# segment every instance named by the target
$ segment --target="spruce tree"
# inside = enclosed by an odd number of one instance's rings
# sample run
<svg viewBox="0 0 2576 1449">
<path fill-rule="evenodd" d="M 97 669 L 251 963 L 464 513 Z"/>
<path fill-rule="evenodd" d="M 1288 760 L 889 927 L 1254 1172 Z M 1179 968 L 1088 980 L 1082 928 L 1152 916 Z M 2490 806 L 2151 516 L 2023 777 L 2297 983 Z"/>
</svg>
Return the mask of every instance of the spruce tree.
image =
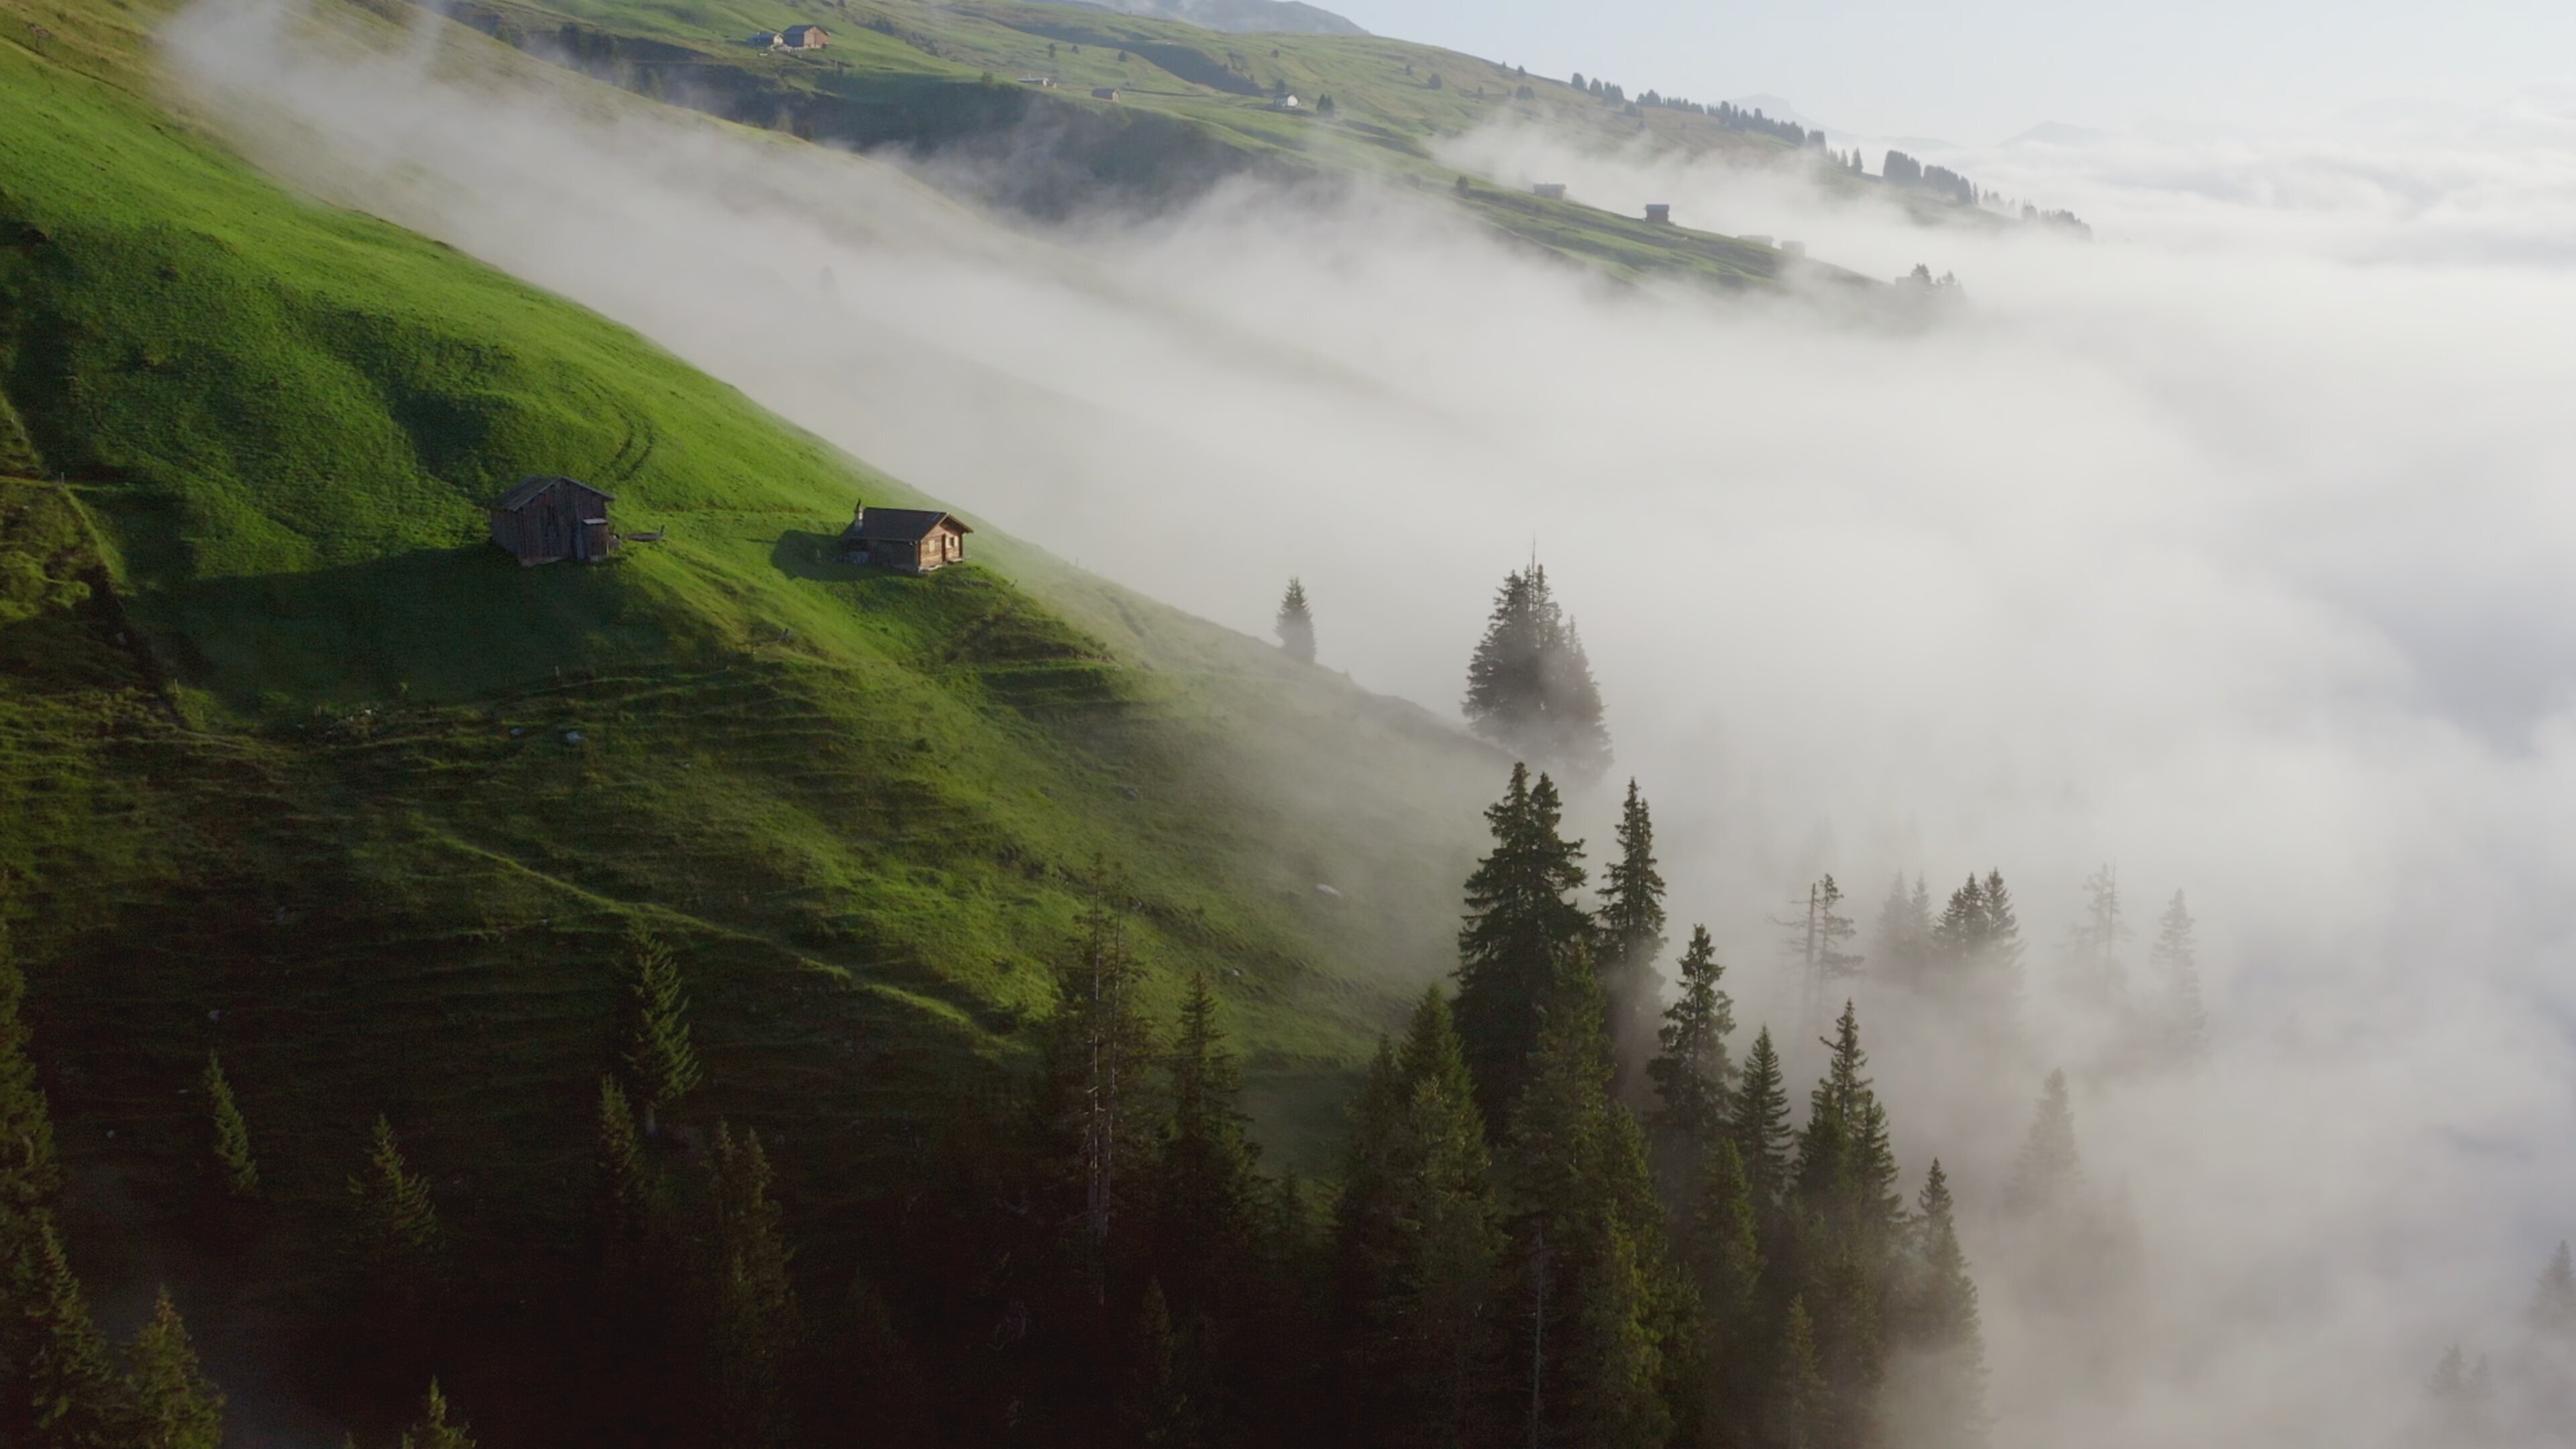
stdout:
<svg viewBox="0 0 2576 1449">
<path fill-rule="evenodd" d="M 1913 1271 L 1896 1328 L 1905 1374 L 1895 1397 L 1907 1426 L 1907 1441 L 1924 1449 L 1974 1449 L 1983 1443 L 1987 1425 L 1983 1396 L 1985 1369 L 1976 1291 L 1954 1224 L 1954 1206 L 1944 1170 L 1936 1159 L 1928 1170 L 1911 1229 L 1914 1239 Z"/>
<path fill-rule="evenodd" d="M 125 1449 L 131 1404 L 114 1366 L 109 1345 L 93 1319 L 61 1238 L 49 1215 L 36 1215 L 18 1352 L 10 1389 L 22 1401 L 10 1405 L 10 1418 L 26 1424 L 28 1449 Z"/>
<path fill-rule="evenodd" d="M 2121 944 L 2133 936 L 2123 909 L 2116 870 L 2106 862 L 2084 881 L 2085 907 L 2068 937 L 2067 956 L 2076 996 L 2100 1006 L 2120 1006 L 2127 1001 L 2127 969 L 2120 956 Z"/>
<path fill-rule="evenodd" d="M 2065 1074 L 2059 1069 L 2048 1076 L 2029 1132 L 2018 1157 L 2005 1194 L 2005 1207 L 2012 1214 L 2026 1216 L 2063 1206 L 2083 1177 Z"/>
<path fill-rule="evenodd" d="M 1712 940 L 1704 926 L 1695 926 L 1679 965 L 1680 993 L 1664 1013 L 1665 1023 L 1659 1031 L 1661 1051 L 1646 1068 L 1659 1102 L 1651 1123 L 1653 1142 L 1664 1180 L 1674 1188 L 1677 1201 L 1686 1199 L 1690 1177 L 1728 1130 L 1730 1065 L 1725 1042 L 1734 1029 L 1731 999 L 1718 987 L 1725 968 L 1715 960 Z"/>
<path fill-rule="evenodd" d="M 1868 1058 L 1861 1045 L 1856 1008 L 1848 1001 L 1831 1037 L 1823 1041 L 1830 1051 L 1826 1074 L 1812 1091 L 1808 1120 L 1799 1137 L 1796 1176 L 1800 1197 L 1809 1211 L 1822 1219 L 1834 1242 L 1870 1254 L 1884 1251 L 1903 1212 L 1896 1190 L 1897 1173 L 1883 1108 L 1863 1072 Z"/>
<path fill-rule="evenodd" d="M 2024 948 L 2015 906 L 2000 870 L 1990 870 L 1984 882 L 1985 907 L 1987 916 L 1987 953 L 1997 989 L 2006 993 L 2017 990 L 2022 980 Z"/>
<path fill-rule="evenodd" d="M 1507 1165 L 1527 1289 L 1511 1360 L 1520 1367 L 1532 1440 L 1607 1448 L 1660 1442 L 1671 1426 L 1663 1391 L 1671 1289 L 1662 1247 L 1664 1228 L 1634 1117 L 1610 1098 L 1608 1046 L 1600 1025 L 1597 984 L 1579 956 L 1564 971 L 1559 1004 L 1546 1013 L 1528 1084 L 1515 1106 Z"/>
<path fill-rule="evenodd" d="M 2535 1335 L 2552 1340 L 2576 1339 L 2576 1259 L 2572 1259 L 2569 1244 L 2562 1240 L 2557 1246 L 2537 1284 L 2526 1317 Z"/>
<path fill-rule="evenodd" d="M 1455 1444 L 1465 1433 L 1489 1334 L 1502 1240 L 1489 1178 L 1484 1133 L 1446 1001 L 1433 990 L 1415 1011 L 1401 1055 L 1383 1050 L 1355 1118 L 1353 1156 L 1337 1222 L 1345 1323 L 1351 1344 L 1353 1433 L 1397 1444 Z"/>
<path fill-rule="evenodd" d="M 126 1443 L 133 1449 L 223 1449 L 222 1396 L 203 1373 L 186 1329 L 165 1287 L 158 1296 L 153 1316 L 143 1325 L 127 1354 L 130 1413 Z"/>
<path fill-rule="evenodd" d="M 1561 802 L 1553 782 L 1542 773 L 1533 786 L 1526 766 L 1515 765 L 1505 797 L 1485 812 L 1495 844 L 1466 883 L 1467 918 L 1461 931 L 1455 1021 L 1488 1126 L 1506 1122 L 1539 1036 L 1539 1023 L 1561 978 L 1560 964 L 1591 934 L 1591 921 L 1567 897 L 1584 883 L 1581 842 L 1560 837 Z"/>
<path fill-rule="evenodd" d="M 1766 1265 L 1761 1244 L 1759 1212 L 1735 1142 L 1721 1138 L 1710 1147 L 1698 1175 L 1698 1189 L 1682 1221 L 1675 1253 L 1685 1282 L 1692 1288 L 1698 1319 L 1690 1339 L 1694 1355 L 1683 1400 L 1691 1419 L 1688 1441 L 1711 1446 L 1729 1441 L 1721 1426 L 1749 1422 L 1761 1388 L 1746 1372 L 1761 1357 L 1761 1282 Z"/>
<path fill-rule="evenodd" d="M 1609 763 L 1610 753 L 1600 697 L 1576 628 L 1554 600 L 1543 567 L 1533 562 L 1527 570 L 1508 574 L 1469 667 L 1465 713 L 1476 733 L 1581 781 L 1596 778 Z"/>
<path fill-rule="evenodd" d="M 1771 1398 L 1772 1441 L 1781 1449 L 1811 1449 L 1819 1443 L 1827 1408 L 1828 1391 L 1823 1376 L 1813 1321 L 1802 1296 L 1792 1298 L 1788 1309 Z"/>
<path fill-rule="evenodd" d="M 1181 1337 L 1175 1330 L 1160 1281 L 1150 1281 L 1139 1307 L 1128 1387 L 1120 1397 L 1121 1443 L 1145 1449 L 1196 1449 L 1205 1442 L 1199 1407 L 1191 1393 Z"/>
<path fill-rule="evenodd" d="M 43 1237 L 50 1230 L 49 1209 L 61 1182 L 47 1106 L 29 1050 L 30 1036 L 21 1013 L 25 983 L 10 952 L 5 923 L 0 921 L 0 1385 L 6 1385 L 11 1367 L 31 1362 L 38 1330 L 29 1315 L 45 1296 Z M 13 1435 L 25 1439 L 36 1406 L 10 1386 L 0 1393 L 0 1443 Z"/>
<path fill-rule="evenodd" d="M 1665 945 L 1665 883 L 1657 869 L 1650 812 L 1635 780 L 1630 779 L 1615 836 L 1618 855 L 1605 869 L 1601 903 L 1594 917 L 1599 938 L 1596 946 L 1606 999 L 1615 1062 L 1644 1058 L 1656 1044 L 1659 983 L 1655 965 Z"/>
<path fill-rule="evenodd" d="M 260 1183 L 246 1125 L 217 1056 L 210 1051 L 202 1083 L 210 1104 L 212 1132 L 212 1162 L 226 1194 L 235 1202 L 247 1202 L 258 1197 Z"/>
<path fill-rule="evenodd" d="M 1155 1056 L 1151 1029 L 1140 1001 L 1141 969 L 1127 941 L 1125 926 L 1110 900 L 1116 886 L 1103 880 L 1079 922 L 1080 933 L 1056 963 L 1056 1011 L 1047 1035 L 1041 1115 L 1057 1143 L 1070 1188 L 1083 1258 L 1096 1303 L 1106 1301 L 1108 1260 L 1114 1231 L 1130 1206 L 1151 1209 L 1146 1191 L 1153 1154 L 1155 1124 L 1149 1101 Z"/>
<path fill-rule="evenodd" d="M 22 1016 L 25 981 L 12 954 L 4 926 L 0 926 L 0 1247 L 13 1240 L 32 1244 L 36 1217 L 52 1200 L 61 1182 L 47 1106 L 31 1055 L 29 1031 Z"/>
<path fill-rule="evenodd" d="M 2168 1058 L 2185 1062 L 2197 1060 L 2206 1050 L 2206 1021 L 2197 962 L 2196 925 L 2187 907 L 2184 892 L 2177 890 L 2159 920 L 2157 936 L 2150 950 L 2149 965 L 2158 985 L 2158 1044 Z"/>
<path fill-rule="evenodd" d="M 771 1170 L 756 1131 L 735 1135 L 726 1123 L 718 1122 L 709 1164 L 709 1195 L 714 1217 L 712 1338 L 720 1409 L 720 1441 L 725 1449 L 775 1449 L 791 1440 L 786 1393 L 794 1348 L 800 1340 L 799 1315 L 789 1273 L 790 1251 L 784 1238 L 780 1210 L 772 1195 Z"/>
<path fill-rule="evenodd" d="M 450 1406 L 436 1381 L 432 1380 L 424 1400 L 421 1416 L 400 1440 L 400 1449 L 475 1449 L 475 1442 L 464 1423 L 449 1423 Z"/>
<path fill-rule="evenodd" d="M 390 1121 L 381 1114 L 374 1123 L 368 1162 L 347 1181 L 353 1209 L 353 1244 L 359 1281 L 367 1295 L 383 1301 L 399 1313 L 417 1313 L 438 1298 L 443 1286 L 445 1239 L 426 1180 L 411 1171 Z"/>
<path fill-rule="evenodd" d="M 1898 873 L 1878 914 L 1871 951 L 1881 974 L 1907 984 L 1922 985 L 1933 959 L 1934 928 L 1927 888 L 1918 876 L 1909 891 L 1904 875 Z"/>
<path fill-rule="evenodd" d="M 1933 927 L 1931 939 L 1933 962 L 1938 974 L 1936 984 L 1943 989 L 1954 990 L 1981 968 L 1992 931 L 1983 882 L 1972 873 L 1950 896 Z"/>
<path fill-rule="evenodd" d="M 598 1264 L 605 1283 L 621 1297 L 638 1286 L 656 1232 L 660 1197 L 658 1183 L 648 1160 L 630 1099 L 613 1074 L 602 1076 L 594 1157 L 594 1230 Z"/>
<path fill-rule="evenodd" d="M 702 1083 L 702 1072 L 694 1051 L 687 1016 L 687 1003 L 676 958 L 651 932 L 639 929 L 629 936 L 628 996 L 622 1055 L 630 1094 L 643 1119 L 647 1136 L 658 1133 L 660 1115 L 673 1109 Z"/>
<path fill-rule="evenodd" d="M 1313 663 L 1316 657 L 1316 636 L 1308 601 L 1300 579 L 1291 577 L 1277 612 L 1275 630 L 1283 650 L 1290 658 L 1302 663 Z"/>
<path fill-rule="evenodd" d="M 1790 1184 L 1793 1135 L 1782 1065 L 1767 1027 L 1761 1029 L 1748 1053 L 1729 1104 L 1727 1133 L 1737 1148 L 1756 1207 L 1767 1214 L 1784 1198 Z"/>
<path fill-rule="evenodd" d="M 1250 1275 L 1256 1185 L 1253 1148 L 1239 1107 L 1240 1071 L 1215 1020 L 1215 999 L 1205 973 L 1194 974 L 1168 1061 L 1170 1115 L 1158 1164 L 1156 1254 L 1185 1314 L 1215 1314 L 1235 1306 Z"/>
</svg>

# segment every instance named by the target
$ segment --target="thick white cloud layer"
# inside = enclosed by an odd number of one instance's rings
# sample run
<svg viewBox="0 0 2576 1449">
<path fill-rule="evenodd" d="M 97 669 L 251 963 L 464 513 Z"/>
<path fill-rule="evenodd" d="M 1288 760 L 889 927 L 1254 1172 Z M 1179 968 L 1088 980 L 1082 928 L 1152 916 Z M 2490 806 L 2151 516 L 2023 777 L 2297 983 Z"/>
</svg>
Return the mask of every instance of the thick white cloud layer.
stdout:
<svg viewBox="0 0 2576 1449">
<path fill-rule="evenodd" d="M 799 422 L 975 513 L 1146 592 L 1258 633 L 1289 574 L 1314 598 L 1325 660 L 1370 684 L 1450 710 L 1494 583 L 1537 549 L 1590 646 L 1621 754 L 1656 806 L 1678 918 L 1717 929 L 1746 1011 L 1787 1027 L 1766 917 L 1830 869 L 1869 912 L 1897 871 L 1946 884 L 1993 865 L 2013 880 L 2034 945 L 2027 1027 L 2003 1048 L 1963 1053 L 1887 999 L 1862 1002 L 1911 1173 L 1937 1150 L 1973 1205 L 1993 1199 L 2043 1072 L 2067 1064 L 2092 1175 L 2134 1202 L 2147 1287 L 2122 1309 L 2121 1373 L 2080 1383 L 2059 1351 L 2063 1325 L 1990 1282 L 1989 1325 L 2006 1444 L 2344 1444 L 2380 1438 L 2447 1337 L 2484 1335 L 2556 1236 L 2576 1231 L 2569 891 L 2576 868 L 2576 559 L 2576 124 L 2560 96 L 2483 117 L 2383 117 L 2380 136 L 2123 138 L 1954 159 L 1981 183 L 2080 211 L 2103 238 L 2087 245 L 2036 229 L 1916 228 L 1885 208 L 1825 205 L 1800 181 L 1652 157 L 1578 154 L 1526 133 L 1467 138 L 1455 158 L 1504 180 L 1557 179 L 1606 206 L 1668 200 L 1686 224 L 1801 238 L 1817 257 L 1888 277 L 1919 260 L 1963 278 L 1967 303 L 1930 327 L 1851 323 L 1804 304 L 1615 286 L 1501 247 L 1416 204 L 1362 193 L 1335 204 L 1233 191 L 1155 225 L 1031 239 L 996 228 L 883 165 L 600 106 L 585 111 L 442 78 L 434 38 L 400 59 L 319 52 L 267 10 L 196 10 L 171 37 L 179 75 L 266 163 L 624 321 Z M 2088 1075 L 2090 1024 L 2055 1004 L 2052 951 L 2087 873 L 2116 861 L 2140 932 L 2178 886 L 2202 919 L 2216 1051 L 2195 1076 Z M 1971 1252 L 2009 1262 L 2010 1238 L 1975 1220 Z M 1580 800 L 1578 827 L 1606 841 L 1607 800 Z"/>
</svg>

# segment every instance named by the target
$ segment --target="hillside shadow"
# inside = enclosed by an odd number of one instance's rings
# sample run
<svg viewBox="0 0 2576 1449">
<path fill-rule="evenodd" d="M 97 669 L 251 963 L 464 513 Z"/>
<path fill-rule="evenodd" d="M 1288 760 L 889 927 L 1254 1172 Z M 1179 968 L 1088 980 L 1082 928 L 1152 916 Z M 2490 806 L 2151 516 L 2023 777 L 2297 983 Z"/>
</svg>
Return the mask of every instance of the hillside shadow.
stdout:
<svg viewBox="0 0 2576 1449">
<path fill-rule="evenodd" d="M 788 577 L 802 580 L 832 582 L 852 582 L 883 572 L 868 566 L 844 561 L 840 554 L 837 534 L 798 529 L 783 531 L 773 546 L 770 558 L 772 566 Z"/>
<path fill-rule="evenodd" d="M 526 568 L 484 543 L 449 549 L 424 549 L 330 569 L 185 581 L 137 593 L 127 607 L 166 644 L 175 676 L 237 705 L 408 696 L 429 700 L 466 698 L 546 679 L 568 668 L 670 659 L 680 644 L 646 606 L 625 567 L 558 564 Z"/>
</svg>

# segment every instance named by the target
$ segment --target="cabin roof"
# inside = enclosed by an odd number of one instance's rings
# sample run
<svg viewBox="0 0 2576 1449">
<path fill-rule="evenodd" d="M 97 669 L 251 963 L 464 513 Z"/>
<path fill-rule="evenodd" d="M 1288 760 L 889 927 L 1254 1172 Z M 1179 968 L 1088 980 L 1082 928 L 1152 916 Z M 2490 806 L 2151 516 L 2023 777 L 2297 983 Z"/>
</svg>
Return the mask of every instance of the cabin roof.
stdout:
<svg viewBox="0 0 2576 1449">
<path fill-rule="evenodd" d="M 849 541 L 918 543 L 944 521 L 962 534 L 974 532 L 971 528 L 946 511 L 881 508 L 871 507 L 845 529 L 842 537 Z"/>
<path fill-rule="evenodd" d="M 532 475 L 525 478 L 493 505 L 496 510 L 515 511 L 522 508 L 556 484 L 568 484 L 594 494 L 607 501 L 615 502 L 615 496 L 579 480 L 559 475 Z"/>
</svg>

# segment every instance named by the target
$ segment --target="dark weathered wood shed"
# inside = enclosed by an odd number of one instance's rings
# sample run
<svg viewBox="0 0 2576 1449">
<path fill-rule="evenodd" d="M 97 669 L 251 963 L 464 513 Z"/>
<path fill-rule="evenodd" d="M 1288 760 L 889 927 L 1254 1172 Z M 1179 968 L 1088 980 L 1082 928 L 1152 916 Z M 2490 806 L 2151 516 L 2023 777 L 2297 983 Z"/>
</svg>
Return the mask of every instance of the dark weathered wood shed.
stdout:
<svg viewBox="0 0 2576 1449">
<path fill-rule="evenodd" d="M 964 559 L 964 536 L 973 530 L 950 514 L 939 510 L 871 509 L 861 505 L 841 537 L 843 559 L 919 574 L 929 572 Z"/>
<path fill-rule="evenodd" d="M 569 477 L 532 476 L 525 479 L 490 508 L 491 540 L 525 566 L 562 561 L 597 562 L 606 560 L 620 542 L 609 524 L 608 507 L 615 496 Z"/>
</svg>

